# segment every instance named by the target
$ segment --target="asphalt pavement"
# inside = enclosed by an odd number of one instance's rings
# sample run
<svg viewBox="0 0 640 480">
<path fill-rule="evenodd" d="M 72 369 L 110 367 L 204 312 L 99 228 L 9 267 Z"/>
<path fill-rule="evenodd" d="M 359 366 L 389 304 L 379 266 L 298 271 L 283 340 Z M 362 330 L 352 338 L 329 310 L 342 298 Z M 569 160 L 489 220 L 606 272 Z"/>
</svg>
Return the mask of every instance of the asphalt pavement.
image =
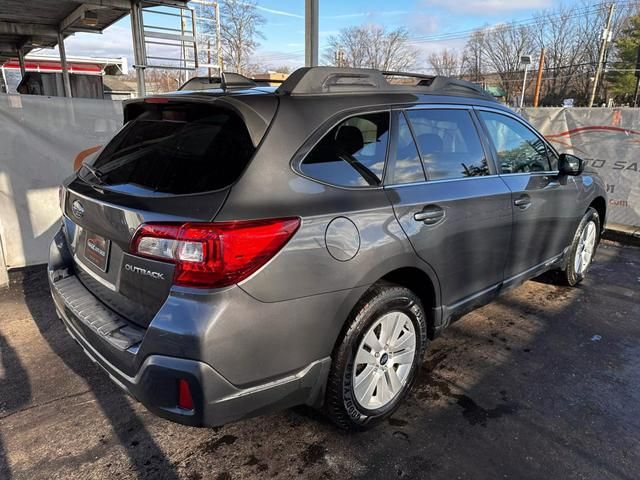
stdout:
<svg viewBox="0 0 640 480">
<path fill-rule="evenodd" d="M 11 289 L 0 293 L 0 480 L 77 478 L 206 479 L 300 478 L 321 479 L 367 478 L 490 479 L 640 479 L 640 248 L 604 242 L 586 281 L 577 288 L 555 286 L 550 275 L 527 283 L 457 322 L 431 344 L 413 394 L 390 420 L 372 431 L 352 435 L 338 430 L 313 410 L 297 408 L 213 429 L 188 428 L 156 417 L 112 384 L 104 372 L 86 358 L 56 316 L 42 268 L 33 268 L 13 275 Z"/>
</svg>

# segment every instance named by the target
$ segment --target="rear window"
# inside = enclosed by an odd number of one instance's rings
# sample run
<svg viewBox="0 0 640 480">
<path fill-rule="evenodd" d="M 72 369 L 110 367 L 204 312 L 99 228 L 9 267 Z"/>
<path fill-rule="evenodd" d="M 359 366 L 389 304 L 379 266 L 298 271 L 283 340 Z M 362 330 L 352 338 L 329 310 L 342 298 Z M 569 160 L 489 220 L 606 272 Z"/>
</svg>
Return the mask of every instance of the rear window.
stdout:
<svg viewBox="0 0 640 480">
<path fill-rule="evenodd" d="M 228 110 L 198 105 L 148 105 L 149 109 L 127 124 L 110 142 L 91 166 L 102 184 L 111 185 L 133 185 L 156 192 L 175 194 L 190 194 L 216 190 L 229 186 L 240 176 L 255 150 L 245 124 L 239 116 Z"/>
</svg>

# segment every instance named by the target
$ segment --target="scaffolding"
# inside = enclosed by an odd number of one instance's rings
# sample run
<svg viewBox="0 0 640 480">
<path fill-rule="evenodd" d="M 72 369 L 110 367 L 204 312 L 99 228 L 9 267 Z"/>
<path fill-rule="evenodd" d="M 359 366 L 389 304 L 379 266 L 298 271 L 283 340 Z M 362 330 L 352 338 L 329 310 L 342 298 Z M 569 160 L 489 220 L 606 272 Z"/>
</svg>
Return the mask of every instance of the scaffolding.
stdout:
<svg viewBox="0 0 640 480">
<path fill-rule="evenodd" d="M 200 53 L 199 66 L 207 70 L 208 76 L 211 77 L 215 75 L 220 76 L 224 68 L 222 51 L 221 30 L 219 2 L 214 0 L 192 0 L 191 3 L 195 12 L 195 16 L 198 35 L 197 36 L 198 48 Z"/>
<path fill-rule="evenodd" d="M 17 58 L 24 78 L 24 56 L 33 49 L 59 47 L 65 95 L 71 97 L 69 72 L 66 63 L 65 38 L 78 32 L 101 33 L 106 28 L 127 15 L 131 14 L 131 28 L 134 51 L 134 68 L 136 73 L 138 95 L 145 96 L 145 70 L 151 68 L 178 69 L 185 78 L 200 68 L 208 70 L 209 76 L 218 75 L 224 70 L 221 35 L 221 26 L 219 2 L 214 0 L 131 0 L 16 0 L 0 0 L 0 66 L 6 61 Z M 318 64 L 318 0 L 305 0 L 305 29 L 306 65 L 311 66 Z"/>
<path fill-rule="evenodd" d="M 25 55 L 33 49 L 58 47 L 62 71 L 65 96 L 71 97 L 70 81 L 65 48 L 65 39 L 78 32 L 101 33 L 106 28 L 131 13 L 132 35 L 139 96 L 145 95 L 144 69 L 156 67 L 147 51 L 153 42 L 161 42 L 178 44 L 178 50 L 182 53 L 175 58 L 177 67 L 187 70 L 195 70 L 198 61 L 194 13 L 186 7 L 188 0 L 59 0 L 55 2 L 48 0 L 1 0 L 0 5 L 0 65 L 11 59 L 17 58 L 23 78 L 25 74 Z M 152 10 L 169 12 L 175 8 L 184 18 L 184 28 L 176 32 L 162 31 L 145 21 L 146 12 Z M 161 22 L 156 26 L 165 27 L 165 22 Z"/>
</svg>

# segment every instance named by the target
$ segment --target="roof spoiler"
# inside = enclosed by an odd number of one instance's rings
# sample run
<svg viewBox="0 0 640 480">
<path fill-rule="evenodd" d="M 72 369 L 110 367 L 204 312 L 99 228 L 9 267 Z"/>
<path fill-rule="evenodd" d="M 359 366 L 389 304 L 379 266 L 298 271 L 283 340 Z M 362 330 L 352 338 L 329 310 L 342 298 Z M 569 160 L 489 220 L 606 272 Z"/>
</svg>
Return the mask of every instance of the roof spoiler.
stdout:
<svg viewBox="0 0 640 480">
<path fill-rule="evenodd" d="M 478 85 L 473 83 L 448 77 L 393 71 L 383 71 L 372 69 L 328 67 L 305 67 L 297 70 L 290 75 L 275 92 L 282 95 L 314 95 L 332 93 L 429 93 L 433 94 L 474 96 L 495 101 L 495 98 Z M 418 79 L 416 84 L 389 83 L 386 77 L 400 77 Z"/>
</svg>

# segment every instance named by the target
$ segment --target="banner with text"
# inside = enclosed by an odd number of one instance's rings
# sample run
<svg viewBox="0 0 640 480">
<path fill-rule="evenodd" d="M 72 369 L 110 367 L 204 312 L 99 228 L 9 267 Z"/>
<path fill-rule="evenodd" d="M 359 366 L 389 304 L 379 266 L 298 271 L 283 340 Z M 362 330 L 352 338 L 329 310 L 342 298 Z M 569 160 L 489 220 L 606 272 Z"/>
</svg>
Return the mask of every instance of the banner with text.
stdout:
<svg viewBox="0 0 640 480">
<path fill-rule="evenodd" d="M 533 125 L 561 152 L 571 153 L 584 159 L 589 168 L 598 172 L 605 182 L 608 195 L 608 223 L 636 227 L 640 227 L 640 109 L 622 108 L 623 109 L 587 108 L 527 108 L 521 113 Z"/>
</svg>

